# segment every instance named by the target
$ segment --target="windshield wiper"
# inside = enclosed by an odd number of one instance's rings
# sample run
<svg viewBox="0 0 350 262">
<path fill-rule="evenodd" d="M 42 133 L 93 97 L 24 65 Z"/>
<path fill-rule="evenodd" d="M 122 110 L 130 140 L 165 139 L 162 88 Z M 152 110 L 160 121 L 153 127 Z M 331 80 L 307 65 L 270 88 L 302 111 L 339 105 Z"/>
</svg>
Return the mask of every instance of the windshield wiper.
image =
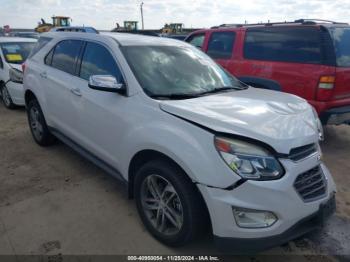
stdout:
<svg viewBox="0 0 350 262">
<path fill-rule="evenodd" d="M 232 90 L 239 90 L 246 89 L 243 87 L 225 86 L 223 87 L 217 88 L 210 90 L 198 93 L 190 94 L 183 93 L 165 94 L 151 94 L 150 97 L 156 99 L 165 99 L 176 100 L 187 99 L 196 98 L 204 95 L 216 93 L 225 92 Z"/>
<path fill-rule="evenodd" d="M 187 99 L 196 98 L 200 95 L 194 94 L 185 94 L 178 93 L 180 94 L 154 94 L 150 95 L 151 98 L 158 99 L 165 99 L 176 100 Z"/>
<path fill-rule="evenodd" d="M 240 90 L 244 89 L 240 87 L 228 86 L 223 86 L 225 87 L 215 88 L 211 90 L 202 92 L 196 95 L 202 96 L 203 95 L 217 93 L 224 92 L 232 90 Z"/>
</svg>

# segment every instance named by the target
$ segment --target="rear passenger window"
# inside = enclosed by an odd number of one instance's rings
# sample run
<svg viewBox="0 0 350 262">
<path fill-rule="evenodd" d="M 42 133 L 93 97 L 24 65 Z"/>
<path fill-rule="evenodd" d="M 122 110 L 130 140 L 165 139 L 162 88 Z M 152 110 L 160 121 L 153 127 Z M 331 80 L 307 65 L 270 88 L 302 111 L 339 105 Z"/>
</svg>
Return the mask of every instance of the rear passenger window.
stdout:
<svg viewBox="0 0 350 262">
<path fill-rule="evenodd" d="M 51 66 L 53 67 L 63 71 L 74 75 L 75 73 L 75 67 L 77 59 L 78 58 L 82 43 L 82 41 L 76 40 L 64 40 L 57 44 L 54 50 Z"/>
<path fill-rule="evenodd" d="M 51 66 L 52 62 L 53 55 L 54 51 L 54 48 L 46 55 L 45 60 L 45 64 Z"/>
<path fill-rule="evenodd" d="M 235 33 L 233 32 L 215 32 L 213 33 L 212 33 L 209 41 L 208 46 L 207 54 L 210 56 L 215 59 L 228 59 L 232 57 L 232 53 L 235 40 Z"/>
<path fill-rule="evenodd" d="M 80 72 L 80 77 L 86 80 L 89 80 L 89 77 L 93 75 L 111 75 L 117 78 L 118 81 L 122 81 L 121 73 L 113 57 L 109 51 L 104 47 L 95 43 L 87 42 L 82 61 Z"/>
<path fill-rule="evenodd" d="M 188 39 L 186 41 L 196 47 L 201 48 L 202 48 L 204 42 L 205 36 L 204 32 L 203 34 L 199 34 L 193 35 Z"/>
<path fill-rule="evenodd" d="M 248 59 L 277 61 L 290 62 L 321 64 L 322 61 L 321 44 L 321 38 L 320 31 L 315 28 L 296 28 L 279 27 L 275 28 L 261 28 L 247 29 L 244 50 L 244 57 Z"/>
</svg>

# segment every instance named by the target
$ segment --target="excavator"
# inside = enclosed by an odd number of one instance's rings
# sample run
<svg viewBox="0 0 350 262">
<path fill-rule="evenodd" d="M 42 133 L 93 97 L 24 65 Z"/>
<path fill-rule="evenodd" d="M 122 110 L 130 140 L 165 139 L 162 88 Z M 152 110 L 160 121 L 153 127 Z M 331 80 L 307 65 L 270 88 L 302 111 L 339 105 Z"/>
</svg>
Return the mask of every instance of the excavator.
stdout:
<svg viewBox="0 0 350 262">
<path fill-rule="evenodd" d="M 71 19 L 69 18 L 71 17 L 61 16 L 53 16 L 52 19 L 52 23 L 48 23 L 42 18 L 41 17 L 41 22 L 39 22 L 37 27 L 35 28 L 35 32 L 41 33 L 50 31 L 51 28 L 56 27 L 63 27 L 70 26 Z"/>
</svg>

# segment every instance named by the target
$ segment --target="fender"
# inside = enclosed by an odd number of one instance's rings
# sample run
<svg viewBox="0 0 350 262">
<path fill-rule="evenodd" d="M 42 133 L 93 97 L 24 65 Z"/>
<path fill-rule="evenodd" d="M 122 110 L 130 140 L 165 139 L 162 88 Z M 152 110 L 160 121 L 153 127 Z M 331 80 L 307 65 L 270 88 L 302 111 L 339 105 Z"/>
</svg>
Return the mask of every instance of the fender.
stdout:
<svg viewBox="0 0 350 262">
<path fill-rule="evenodd" d="M 124 153 L 120 155 L 119 168 L 124 178 L 127 179 L 129 169 L 129 165 L 132 159 L 138 152 L 146 150 L 152 150 L 160 153 L 170 158 L 183 169 L 193 182 L 215 187 L 226 188 L 240 180 L 240 177 L 234 174 L 223 161 L 214 146 L 214 134 L 211 134 L 207 131 L 187 122 L 168 114 L 164 113 L 163 116 L 169 119 L 165 121 L 158 120 L 147 123 L 140 123 L 143 125 L 133 129 L 122 140 L 123 142 L 119 145 L 120 151 Z M 203 163 L 212 163 L 212 165 L 203 165 Z"/>
<path fill-rule="evenodd" d="M 269 79 L 257 77 L 249 76 L 242 76 L 237 78 L 239 79 L 239 80 L 249 85 L 251 85 L 254 87 L 267 89 L 277 91 L 282 91 L 282 88 L 280 84 L 276 81 Z"/>
</svg>

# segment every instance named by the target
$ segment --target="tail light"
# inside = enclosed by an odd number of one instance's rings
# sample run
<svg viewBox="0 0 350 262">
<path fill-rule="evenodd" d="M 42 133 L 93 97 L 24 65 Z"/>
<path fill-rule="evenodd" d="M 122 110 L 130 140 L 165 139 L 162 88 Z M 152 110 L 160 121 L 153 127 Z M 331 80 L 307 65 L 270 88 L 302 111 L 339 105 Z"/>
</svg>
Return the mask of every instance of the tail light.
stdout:
<svg viewBox="0 0 350 262">
<path fill-rule="evenodd" d="M 322 101 L 329 101 L 333 93 L 333 90 L 335 86 L 335 76 L 329 75 L 325 76 L 321 76 L 319 81 L 317 95 L 317 100 Z"/>
<path fill-rule="evenodd" d="M 26 64 L 24 63 L 21 65 L 23 74 L 24 74 L 26 68 Z"/>
</svg>

